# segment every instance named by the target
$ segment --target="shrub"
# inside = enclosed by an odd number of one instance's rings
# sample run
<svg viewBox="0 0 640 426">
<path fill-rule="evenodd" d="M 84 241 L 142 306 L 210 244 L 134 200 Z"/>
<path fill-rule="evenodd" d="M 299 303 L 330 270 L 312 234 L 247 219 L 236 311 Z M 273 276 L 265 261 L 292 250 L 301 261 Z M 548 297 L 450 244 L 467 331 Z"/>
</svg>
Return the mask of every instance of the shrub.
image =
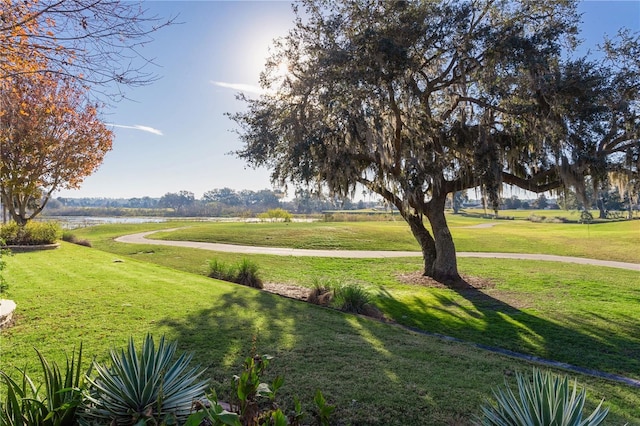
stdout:
<svg viewBox="0 0 640 426">
<path fill-rule="evenodd" d="M 581 213 L 580 223 L 584 223 L 589 224 L 593 222 L 593 216 L 590 211 L 584 210 Z"/>
<path fill-rule="evenodd" d="M 216 259 L 213 259 L 208 262 L 209 271 L 208 276 L 217 279 L 227 281 L 233 281 L 235 276 L 235 272 L 234 267 L 227 264 Z"/>
<path fill-rule="evenodd" d="M 569 381 L 567 377 L 562 378 L 555 376 L 550 372 L 543 372 L 534 368 L 532 380 L 520 373 L 516 373 L 518 396 L 507 386 L 503 389 L 493 391 L 497 404 L 488 403 L 481 407 L 483 415 L 475 424 L 482 425 L 516 425 L 529 426 L 546 425 L 569 426 L 596 426 L 603 422 L 608 413 L 608 408 L 602 409 L 602 401 L 590 416 L 584 419 L 582 413 L 587 394 L 583 388 L 578 394 L 576 381 L 570 391 Z"/>
<path fill-rule="evenodd" d="M 203 396 L 206 385 L 205 381 L 197 382 L 198 378 L 204 371 L 188 367 L 193 355 L 184 353 L 172 363 L 177 347 L 176 343 L 166 344 L 163 336 L 156 351 L 152 336 L 146 335 L 140 355 L 136 352 L 133 339 L 129 340 L 128 348 L 119 352 L 112 350 L 110 354 L 111 366 L 93 363 L 98 376 L 94 379 L 88 379 L 89 387 L 80 417 L 80 424 L 88 425 L 103 422 L 117 424 L 182 424 L 191 412 L 193 402 Z"/>
<path fill-rule="evenodd" d="M 293 217 L 291 213 L 281 208 L 277 208 L 275 209 L 271 209 L 265 212 L 258 214 L 257 217 L 262 220 L 280 221 L 281 220 L 286 223 L 291 222 Z"/>
<path fill-rule="evenodd" d="M 320 280 L 316 278 L 312 282 L 312 287 L 309 292 L 307 300 L 310 303 L 323 306 L 329 306 L 333 297 L 333 292 L 332 290 L 335 285 L 331 282 L 326 280 Z"/>
<path fill-rule="evenodd" d="M 61 237 L 61 228 L 56 222 L 41 222 L 29 221 L 24 227 L 20 227 L 16 222 L 10 222 L 0 227 L 0 238 L 4 241 L 6 245 L 37 245 L 52 244 Z"/>
<path fill-rule="evenodd" d="M 39 358 L 44 380 L 44 388 L 40 385 L 36 386 L 24 370 L 20 370 L 21 376 L 19 380 L 14 380 L 5 373 L 0 371 L 0 382 L 4 382 L 6 391 L 4 402 L 0 402 L 0 425 L 33 425 L 58 426 L 75 425 L 77 407 L 82 403 L 83 378 L 87 373 L 81 371 L 82 351 L 81 345 L 76 358 L 74 349 L 71 359 L 67 358 L 66 367 L 63 372 L 56 363 L 49 363 L 43 355 L 36 349 Z"/>
<path fill-rule="evenodd" d="M 355 284 L 347 284 L 345 285 L 334 287 L 334 292 L 333 305 L 342 311 L 354 313 L 361 313 L 363 314 L 367 312 L 371 301 L 371 296 L 365 289 Z"/>
<path fill-rule="evenodd" d="M 8 284 L 6 280 L 3 272 L 6 267 L 6 257 L 12 255 L 11 251 L 5 248 L 0 247 L 0 294 L 8 289 Z M 5 246 L 4 242 L 0 239 L 0 246 Z"/>
<path fill-rule="evenodd" d="M 92 247 L 92 245 L 90 241 L 86 239 L 80 239 L 70 232 L 68 231 L 64 231 L 61 238 L 63 241 L 83 246 L 88 247 Z"/>
<path fill-rule="evenodd" d="M 259 277 L 257 264 L 252 261 L 248 259 L 244 258 L 240 262 L 237 267 L 237 272 L 234 281 L 239 284 L 255 288 L 262 289 L 263 285 L 261 278 Z"/>
<path fill-rule="evenodd" d="M 212 278 L 228 281 L 255 288 L 262 289 L 263 287 L 263 283 L 258 273 L 259 268 L 257 264 L 248 259 L 244 258 L 238 263 L 234 265 L 229 265 L 216 259 L 210 260 L 208 263 L 209 269 L 208 276 Z"/>
</svg>

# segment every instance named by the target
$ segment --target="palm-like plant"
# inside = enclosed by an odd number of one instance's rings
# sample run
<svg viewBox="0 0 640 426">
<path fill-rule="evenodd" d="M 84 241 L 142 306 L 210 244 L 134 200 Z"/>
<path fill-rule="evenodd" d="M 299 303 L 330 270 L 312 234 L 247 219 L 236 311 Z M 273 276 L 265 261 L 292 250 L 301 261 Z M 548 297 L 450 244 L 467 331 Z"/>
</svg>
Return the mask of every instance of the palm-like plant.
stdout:
<svg viewBox="0 0 640 426">
<path fill-rule="evenodd" d="M 482 407 L 483 415 L 477 423 L 481 425 L 502 426 L 543 426 L 547 425 L 568 426 L 596 426 L 603 422 L 608 413 L 608 408 L 602 408 L 602 401 L 588 418 L 583 418 L 583 410 L 586 397 L 586 392 L 583 388 L 578 394 L 576 381 L 571 389 L 567 377 L 561 378 L 550 373 L 534 369 L 532 380 L 520 373 L 516 373 L 518 396 L 508 387 L 493 392 L 496 399 L 497 405 L 487 404 Z"/>
<path fill-rule="evenodd" d="M 132 337 L 126 350 L 110 351 L 111 364 L 109 367 L 97 363 L 93 363 L 98 376 L 94 379 L 88 379 L 90 386 L 86 396 L 84 409 L 80 417 L 80 424 L 106 423 L 111 424 L 170 424 L 183 423 L 191 411 L 192 403 L 203 396 L 207 383 L 197 379 L 205 371 L 188 367 L 193 354 L 184 353 L 173 361 L 177 346 L 176 342 L 167 344 L 162 336 L 156 351 L 152 336 L 146 335 L 140 356 L 136 351 Z"/>
</svg>

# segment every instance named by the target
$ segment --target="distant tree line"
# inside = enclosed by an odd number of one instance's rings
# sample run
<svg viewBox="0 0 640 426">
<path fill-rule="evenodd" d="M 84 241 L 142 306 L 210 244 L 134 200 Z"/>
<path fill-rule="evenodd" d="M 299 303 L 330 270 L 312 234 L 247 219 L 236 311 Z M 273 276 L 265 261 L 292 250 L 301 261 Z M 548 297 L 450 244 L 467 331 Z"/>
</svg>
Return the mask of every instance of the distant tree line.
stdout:
<svg viewBox="0 0 640 426">
<path fill-rule="evenodd" d="M 271 209 L 281 208 L 295 214 L 312 214 L 330 210 L 368 208 L 379 205 L 379 201 L 366 202 L 362 201 L 354 202 L 351 199 L 319 196 L 306 190 L 297 191 L 293 200 L 284 200 L 285 194 L 281 191 L 265 189 L 257 191 L 247 190 L 236 190 L 224 187 L 207 191 L 198 199 L 193 192 L 185 190 L 165 193 L 161 198 L 146 197 L 124 198 L 73 198 L 59 197 L 50 201 L 45 211 L 46 215 L 125 215 L 178 216 L 205 217 L 252 216 Z"/>
<path fill-rule="evenodd" d="M 161 197 L 107 198 L 73 198 L 59 197 L 50 201 L 45 211 L 47 215 L 64 215 L 155 216 L 226 217 L 237 216 L 251 217 L 271 209 L 281 208 L 293 214 L 316 214 L 331 210 L 351 210 L 381 207 L 381 200 L 365 201 L 361 200 L 357 201 L 347 198 L 319 196 L 307 190 L 297 190 L 293 199 L 286 200 L 283 191 L 265 189 L 257 191 L 247 190 L 236 190 L 224 187 L 207 191 L 198 199 L 191 191 L 168 192 Z M 601 218 L 606 218 L 610 212 L 627 212 L 628 217 L 640 209 L 635 196 L 631 192 L 621 193 L 617 188 L 613 187 L 607 190 L 595 191 L 588 189 L 590 202 L 587 206 L 574 191 L 568 190 L 559 192 L 554 199 L 541 194 L 534 199 L 523 199 L 515 195 L 499 198 L 499 209 L 509 210 L 518 209 L 528 209 L 599 210 Z M 447 202 L 447 207 L 456 213 L 471 206 L 482 206 L 483 200 L 471 200 L 466 191 L 459 191 Z"/>
</svg>

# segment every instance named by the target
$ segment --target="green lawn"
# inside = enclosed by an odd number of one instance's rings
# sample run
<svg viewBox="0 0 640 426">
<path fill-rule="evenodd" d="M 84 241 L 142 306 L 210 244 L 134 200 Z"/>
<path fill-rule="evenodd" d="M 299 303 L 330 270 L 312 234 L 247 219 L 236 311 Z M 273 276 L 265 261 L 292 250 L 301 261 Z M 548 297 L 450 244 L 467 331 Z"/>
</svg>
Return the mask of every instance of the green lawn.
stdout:
<svg viewBox="0 0 640 426">
<path fill-rule="evenodd" d="M 536 223 L 520 220 L 489 220 L 449 214 L 448 219 L 452 234 L 458 251 L 487 252 L 540 253 L 640 263 L 640 251 L 637 244 L 640 239 L 640 220 L 592 224 Z M 224 243 L 246 245 L 319 249 L 374 250 L 420 250 L 405 221 L 390 222 L 304 223 L 190 223 L 187 228 L 172 232 L 155 234 L 152 238 Z M 493 224 L 492 228 L 473 228 L 480 224 Z"/>
<path fill-rule="evenodd" d="M 513 381 L 512 371 L 529 371 L 532 365 L 476 349 L 469 345 L 447 342 L 412 332 L 399 327 L 310 305 L 148 262 L 151 258 L 161 264 L 164 253 L 148 251 L 148 246 L 111 245 L 96 238 L 96 246 L 138 248 L 140 254 L 113 253 L 67 244 L 54 251 L 18 254 L 10 258 L 6 276 L 10 286 L 8 294 L 18 305 L 16 324 L 0 335 L 0 369 L 7 371 L 29 364 L 29 371 L 36 371 L 35 346 L 50 358 L 62 362 L 64 353 L 83 340 L 86 358 L 106 359 L 107 348 L 124 345 L 131 334 L 140 342 L 146 332 L 178 340 L 180 348 L 195 352 L 195 360 L 205 367 L 214 387 L 223 395 L 228 390 L 231 375 L 238 372 L 243 357 L 248 354 L 252 336 L 258 336 L 258 351 L 276 355 L 271 374 L 285 374 L 284 397 L 289 400 L 294 393 L 309 402 L 316 389 L 321 389 L 329 401 L 338 407 L 334 418 L 344 424 L 373 425 L 429 425 L 468 424 L 483 399 L 490 396 L 492 387 L 502 385 L 504 378 Z M 610 424 L 640 424 L 640 396 L 635 388 L 579 375 L 579 383 L 587 388 L 590 409 L 603 397 L 611 409 Z M 389 311 L 403 304 L 408 314 L 433 315 L 449 306 L 451 317 L 478 316 L 471 306 L 455 306 L 455 293 L 425 289 L 423 307 L 403 301 L 402 292 L 390 284 Z M 96 228 L 83 232 L 94 237 L 127 232 L 135 228 L 126 226 L 116 232 L 117 227 Z M 496 311 L 496 318 L 506 314 L 498 328 L 517 320 L 516 312 Z M 186 264 L 194 251 L 172 251 L 164 260 L 177 256 Z M 537 316 L 544 322 L 533 331 L 540 332 L 554 321 L 529 311 L 524 317 Z M 487 334 L 503 332 L 486 321 Z M 503 338 L 512 340 L 518 329 L 514 327 Z M 570 329 L 571 324 L 555 324 L 556 329 Z M 504 283 L 511 292 L 520 283 Z M 470 264 L 463 268 L 482 269 L 486 266 Z M 262 264 L 272 258 L 257 258 Z M 618 336 L 621 342 L 630 340 L 625 336 Z M 472 298 L 460 296 L 471 303 Z"/>
</svg>

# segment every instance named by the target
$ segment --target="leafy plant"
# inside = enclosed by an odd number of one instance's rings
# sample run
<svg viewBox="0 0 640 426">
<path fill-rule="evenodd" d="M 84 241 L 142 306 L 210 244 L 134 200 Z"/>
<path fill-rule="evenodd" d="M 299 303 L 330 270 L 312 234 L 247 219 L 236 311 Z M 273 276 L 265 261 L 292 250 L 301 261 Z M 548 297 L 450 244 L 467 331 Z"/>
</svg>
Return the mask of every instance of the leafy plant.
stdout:
<svg viewBox="0 0 640 426">
<path fill-rule="evenodd" d="M 234 395 L 232 395 L 232 402 L 231 406 L 232 410 L 238 412 L 243 423 L 248 425 L 259 424 L 260 419 L 266 414 L 262 412 L 260 405 L 265 400 L 269 408 L 266 413 L 268 415 L 277 408 L 273 404 L 277 390 L 283 385 L 283 378 L 280 376 L 276 377 L 271 385 L 261 381 L 261 377 L 268 366 L 272 357 L 268 355 L 253 355 L 246 358 L 244 362 L 244 368 L 241 374 L 234 376 L 233 381 Z"/>
<path fill-rule="evenodd" d="M 93 422 L 112 422 L 116 424 L 175 424 L 184 422 L 192 410 L 192 403 L 203 396 L 207 383 L 197 379 L 204 371 L 197 368 L 188 368 L 193 355 L 184 353 L 173 361 L 177 346 L 176 342 L 167 344 L 162 336 L 156 351 L 152 336 L 148 334 L 144 340 L 140 356 L 136 351 L 133 339 L 129 339 L 128 350 L 110 351 L 111 366 L 93 363 L 98 377 L 89 380 L 90 385 L 81 419 L 81 424 L 89 424 Z"/>
<path fill-rule="evenodd" d="M 51 244 L 61 237 L 61 229 L 58 223 L 52 222 L 40 222 L 30 221 L 24 226 L 19 226 L 16 222 L 12 221 L 0 227 L 0 237 L 8 245 L 36 245 Z"/>
<path fill-rule="evenodd" d="M 242 374 L 233 376 L 231 402 L 226 407 L 219 403 L 215 391 L 207 396 L 208 400 L 207 404 L 196 403 L 197 412 L 190 415 L 184 426 L 198 426 L 202 425 L 223 426 L 301 426 L 305 417 L 301 403 L 298 398 L 294 398 L 294 408 L 287 416 L 275 401 L 277 391 L 282 387 L 284 380 L 281 376 L 277 376 L 270 384 L 262 381 L 262 377 L 273 357 L 266 355 L 257 355 L 254 338 L 250 356 L 244 360 Z M 314 401 L 318 409 L 314 417 L 316 424 L 324 426 L 329 424 L 329 417 L 335 408 L 327 404 L 321 392 L 317 390 Z"/>
<path fill-rule="evenodd" d="M 74 349 L 71 360 L 67 357 L 64 373 L 55 362 L 49 363 L 43 355 L 36 349 L 40 362 L 44 379 L 44 392 L 41 385 L 37 386 L 26 373 L 26 369 L 20 370 L 22 380 L 16 381 L 0 370 L 0 379 L 6 386 L 7 391 L 4 402 L 0 403 L 0 424 L 10 426 L 34 425 L 53 426 L 59 426 L 74 425 L 76 420 L 76 411 L 82 400 L 83 378 L 87 373 L 81 372 L 82 354 L 82 344 L 76 358 Z"/>
<path fill-rule="evenodd" d="M 476 424 L 502 426 L 512 425 L 525 426 L 542 426 L 546 425 L 569 426 L 595 426 L 601 424 L 608 414 L 608 408 L 602 408 L 602 401 L 590 416 L 583 419 L 583 412 L 587 392 L 583 389 L 577 394 L 577 381 L 570 390 L 568 378 L 555 376 L 550 372 L 542 372 L 538 369 L 534 369 L 532 380 L 520 373 L 516 373 L 518 396 L 507 386 L 503 389 L 493 391 L 496 400 L 496 404 L 487 403 L 481 407 L 483 415 Z"/>
<path fill-rule="evenodd" d="M 328 426 L 330 416 L 336 408 L 328 404 L 325 399 L 321 392 L 318 389 L 315 395 L 314 401 L 318 410 L 316 414 L 316 418 L 319 425 L 324 426 Z"/>
<path fill-rule="evenodd" d="M 197 401 L 194 405 L 196 412 L 191 414 L 188 418 L 184 426 L 199 426 L 203 425 L 220 426 L 242 426 L 238 414 L 229 411 L 222 406 L 218 401 L 217 394 L 213 390 L 207 394 L 207 402 L 201 402 Z"/>
</svg>

